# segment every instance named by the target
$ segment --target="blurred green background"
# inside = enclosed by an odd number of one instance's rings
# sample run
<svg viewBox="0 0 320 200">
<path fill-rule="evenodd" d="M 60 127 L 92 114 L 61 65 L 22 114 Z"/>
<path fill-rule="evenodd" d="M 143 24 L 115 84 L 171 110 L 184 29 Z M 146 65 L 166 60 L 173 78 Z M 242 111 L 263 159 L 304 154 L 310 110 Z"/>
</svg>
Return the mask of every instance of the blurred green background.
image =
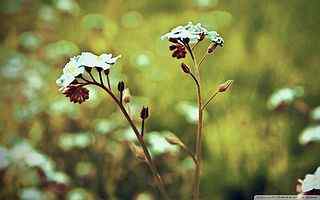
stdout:
<svg viewBox="0 0 320 200">
<path fill-rule="evenodd" d="M 191 21 L 200 22 L 209 29 L 217 30 L 225 38 L 225 47 L 220 49 L 206 61 L 202 68 L 205 95 L 227 79 L 234 79 L 234 84 L 231 91 L 218 97 L 207 109 L 205 123 L 204 167 L 201 185 L 201 199 L 206 200 L 252 199 L 254 194 L 295 194 L 296 180 L 315 170 L 320 161 L 319 153 L 320 128 L 318 124 L 320 116 L 319 102 L 320 98 L 319 75 L 319 45 L 320 1 L 280 0 L 131 0 L 1 0 L 0 5 L 0 98 L 0 199 L 71 199 L 152 200 L 161 199 L 156 189 L 148 168 L 136 159 L 126 143 L 134 139 L 126 121 L 122 119 L 109 97 L 95 88 L 90 88 L 90 100 L 80 105 L 71 103 L 59 92 L 55 82 L 68 58 L 84 51 L 90 51 L 99 54 L 107 52 L 123 56 L 110 72 L 113 86 L 120 80 L 124 79 L 132 94 L 131 112 L 137 116 L 143 104 L 151 107 L 151 116 L 147 123 L 147 137 L 154 158 L 165 180 L 170 196 L 174 199 L 190 199 L 193 167 L 192 162 L 185 154 L 165 142 L 162 136 L 169 132 L 175 133 L 192 149 L 194 140 L 196 103 L 193 83 L 180 71 L 180 60 L 173 59 L 168 49 L 169 42 L 160 40 L 160 36 L 176 26 Z M 270 95 L 282 88 L 289 88 L 285 92 L 275 93 L 275 107 L 268 106 Z M 200 54 L 206 50 L 208 43 L 203 42 L 195 53 Z M 304 89 L 304 95 L 294 95 L 292 88 Z"/>
</svg>

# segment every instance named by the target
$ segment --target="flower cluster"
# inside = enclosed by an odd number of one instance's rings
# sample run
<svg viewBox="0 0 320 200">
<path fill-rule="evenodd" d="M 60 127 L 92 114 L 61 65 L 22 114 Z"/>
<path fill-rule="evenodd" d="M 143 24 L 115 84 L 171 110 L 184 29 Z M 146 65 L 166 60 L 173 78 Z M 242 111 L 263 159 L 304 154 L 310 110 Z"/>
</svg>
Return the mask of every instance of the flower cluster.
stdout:
<svg viewBox="0 0 320 200">
<path fill-rule="evenodd" d="M 171 42 L 174 43 L 168 48 L 173 52 L 172 56 L 178 58 L 176 59 L 185 58 L 188 49 L 190 52 L 190 48 L 189 44 L 194 44 L 199 42 L 206 38 L 213 44 L 213 45 L 215 49 L 218 45 L 219 46 L 223 47 L 224 43 L 224 41 L 222 37 L 215 31 L 209 31 L 205 28 L 199 23 L 195 24 L 195 25 L 191 22 L 184 26 L 179 26 L 173 29 L 169 32 L 165 34 L 161 37 L 162 40 L 167 39 Z"/>
<path fill-rule="evenodd" d="M 92 69 L 96 69 L 100 73 L 103 71 L 108 71 L 112 65 L 116 63 L 117 59 L 122 56 L 113 57 L 112 54 L 103 54 L 99 56 L 89 52 L 84 52 L 70 59 L 68 63 L 64 66 L 63 73 L 57 80 L 56 82 L 62 92 L 68 97 L 69 97 L 71 102 L 77 103 L 81 103 L 89 98 L 89 91 L 83 87 L 87 84 L 84 81 L 85 74 L 88 73 L 90 74 Z"/>
</svg>

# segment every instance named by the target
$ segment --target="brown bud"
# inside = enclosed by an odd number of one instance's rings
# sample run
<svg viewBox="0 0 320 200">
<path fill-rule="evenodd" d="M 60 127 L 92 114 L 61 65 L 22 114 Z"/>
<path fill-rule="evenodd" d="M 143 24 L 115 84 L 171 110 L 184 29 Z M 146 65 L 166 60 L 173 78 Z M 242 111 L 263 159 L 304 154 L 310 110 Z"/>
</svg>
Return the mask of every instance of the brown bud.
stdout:
<svg viewBox="0 0 320 200">
<path fill-rule="evenodd" d="M 209 54 L 215 53 L 214 52 L 218 45 L 217 43 L 211 43 L 208 48 L 207 51 L 208 55 Z"/>
<path fill-rule="evenodd" d="M 148 107 L 143 107 L 141 111 L 140 116 L 142 119 L 147 119 L 149 115 L 149 112 Z"/>
<path fill-rule="evenodd" d="M 118 84 L 118 90 L 119 92 L 123 92 L 125 88 L 125 85 L 123 81 L 120 81 Z"/>
<path fill-rule="evenodd" d="M 218 87 L 218 91 L 220 92 L 224 92 L 228 90 L 232 84 L 233 82 L 233 80 L 229 80 L 224 83 L 219 85 Z"/>
<path fill-rule="evenodd" d="M 129 88 L 127 88 L 124 90 L 123 97 L 123 102 L 125 103 L 129 103 L 131 98 L 130 92 Z"/>
<path fill-rule="evenodd" d="M 190 73 L 190 69 L 185 63 L 181 63 L 181 67 L 183 71 L 184 72 L 188 74 Z"/>
</svg>

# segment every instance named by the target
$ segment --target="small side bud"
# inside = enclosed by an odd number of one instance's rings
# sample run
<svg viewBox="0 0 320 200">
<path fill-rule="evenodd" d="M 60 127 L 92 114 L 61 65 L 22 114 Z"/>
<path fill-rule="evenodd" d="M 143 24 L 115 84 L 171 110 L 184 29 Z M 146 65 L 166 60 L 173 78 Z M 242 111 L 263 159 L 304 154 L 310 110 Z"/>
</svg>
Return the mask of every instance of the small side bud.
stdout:
<svg viewBox="0 0 320 200">
<path fill-rule="evenodd" d="M 218 91 L 222 93 L 223 92 L 227 91 L 229 89 L 233 82 L 233 80 L 229 80 L 224 83 L 219 85 L 218 87 Z"/>
<path fill-rule="evenodd" d="M 181 67 L 183 71 L 184 72 L 188 74 L 190 73 L 190 69 L 185 63 L 181 63 Z"/>
<path fill-rule="evenodd" d="M 208 54 L 210 54 L 214 53 L 216 48 L 217 48 L 218 44 L 216 43 L 211 43 L 208 48 L 207 51 Z"/>
<path fill-rule="evenodd" d="M 124 90 L 125 89 L 125 85 L 123 81 L 120 81 L 118 84 L 118 91 L 122 93 Z"/>
<path fill-rule="evenodd" d="M 127 88 L 124 90 L 123 99 L 124 104 L 125 103 L 129 103 L 131 99 L 131 96 L 129 88 Z"/>
<path fill-rule="evenodd" d="M 149 114 L 149 110 L 148 107 L 143 107 L 141 111 L 140 116 L 143 120 L 148 118 Z"/>
<path fill-rule="evenodd" d="M 104 74 L 107 75 L 109 75 L 110 71 L 109 67 L 108 69 L 104 70 Z"/>
</svg>

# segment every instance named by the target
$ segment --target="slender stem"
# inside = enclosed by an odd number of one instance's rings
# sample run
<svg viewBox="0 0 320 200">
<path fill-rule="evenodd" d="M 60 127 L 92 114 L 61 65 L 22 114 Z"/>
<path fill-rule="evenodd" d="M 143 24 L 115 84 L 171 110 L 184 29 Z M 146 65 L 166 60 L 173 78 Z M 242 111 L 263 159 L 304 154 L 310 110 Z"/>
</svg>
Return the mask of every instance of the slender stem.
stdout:
<svg viewBox="0 0 320 200">
<path fill-rule="evenodd" d="M 156 180 L 158 189 L 164 198 L 164 199 L 169 200 L 169 198 L 165 190 L 163 180 L 158 171 L 154 163 L 145 143 L 143 138 L 139 132 L 136 126 L 128 113 L 124 106 L 120 101 L 112 92 L 112 91 L 105 87 L 106 86 L 101 84 L 95 83 L 92 84 L 96 85 L 100 87 L 107 92 L 118 106 L 133 130 L 144 152 L 144 154 L 146 158 L 147 163 L 152 173 Z"/>
<path fill-rule="evenodd" d="M 200 67 L 201 66 L 203 62 L 206 58 L 208 54 L 209 53 L 205 53 L 201 59 L 198 65 Z"/>
<path fill-rule="evenodd" d="M 206 102 L 202 107 L 201 109 L 204 110 L 205 107 L 216 97 L 219 92 L 220 91 L 216 91 Z"/>
<path fill-rule="evenodd" d="M 144 129 L 145 119 L 142 119 L 141 132 L 141 136 L 144 137 Z"/>
<path fill-rule="evenodd" d="M 109 75 L 107 73 L 106 77 L 107 75 L 107 82 L 109 90 L 112 91 L 111 85 L 110 82 Z"/>
<path fill-rule="evenodd" d="M 88 72 L 93 82 L 97 83 L 97 82 L 93 76 L 91 72 Z"/>
<path fill-rule="evenodd" d="M 103 86 L 104 85 L 103 81 L 102 74 L 101 70 L 98 70 L 100 82 Z"/>
<path fill-rule="evenodd" d="M 197 43 L 196 44 L 192 46 L 191 50 L 193 50 L 197 47 L 200 42 L 201 41 L 197 41 Z"/>
<path fill-rule="evenodd" d="M 201 85 L 201 81 L 199 65 L 196 59 L 193 55 L 192 51 L 187 45 L 187 48 L 192 56 L 191 55 L 195 68 L 196 76 L 195 76 L 191 73 L 190 72 L 191 77 L 195 80 L 197 90 L 198 110 L 198 122 L 196 139 L 195 152 L 195 157 L 197 161 L 196 163 L 196 167 L 195 171 L 194 176 L 193 200 L 199 200 L 200 181 L 201 171 L 201 164 L 202 144 L 202 139 L 203 119 L 203 115 L 202 104 Z"/>
<path fill-rule="evenodd" d="M 195 156 L 192 151 L 189 150 L 191 149 L 189 149 L 185 146 L 184 145 L 180 147 L 193 159 L 193 160 L 196 166 L 197 163 L 197 160 Z"/>
</svg>

